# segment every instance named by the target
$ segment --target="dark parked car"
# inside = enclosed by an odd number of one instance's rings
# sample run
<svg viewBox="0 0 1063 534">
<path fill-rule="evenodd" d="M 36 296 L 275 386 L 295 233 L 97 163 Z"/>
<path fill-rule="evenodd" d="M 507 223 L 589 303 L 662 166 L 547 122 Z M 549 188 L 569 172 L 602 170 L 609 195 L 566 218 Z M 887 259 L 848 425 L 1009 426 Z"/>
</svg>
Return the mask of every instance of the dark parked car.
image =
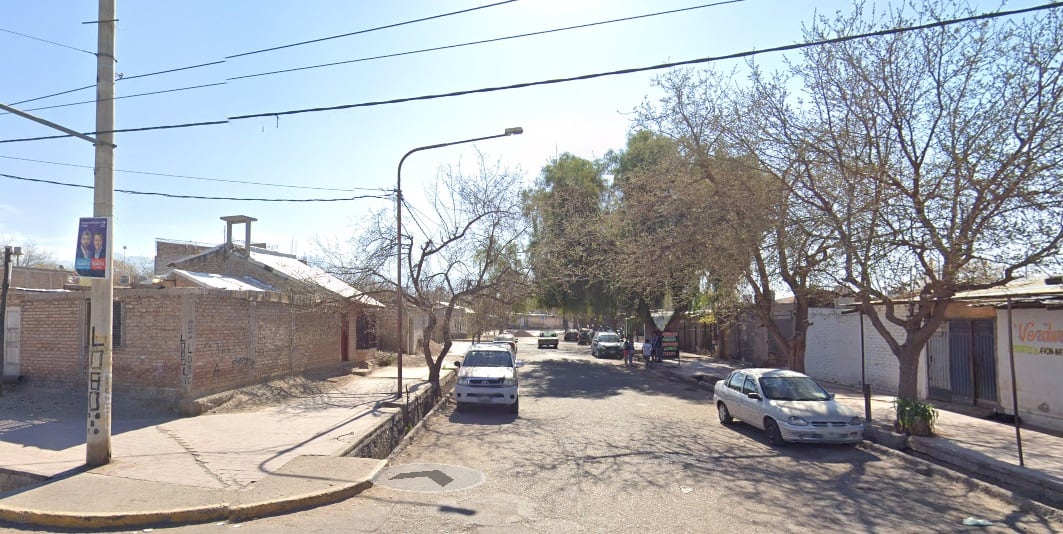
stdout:
<svg viewBox="0 0 1063 534">
<path fill-rule="evenodd" d="M 563 339 L 567 342 L 572 341 L 577 341 L 578 343 L 579 337 L 579 331 L 574 329 L 570 329 L 565 331 Z"/>
<path fill-rule="evenodd" d="M 578 335 L 578 345 L 590 345 L 592 336 L 592 332 L 588 329 L 581 329 Z"/>
<path fill-rule="evenodd" d="M 622 351 L 623 341 L 616 333 L 604 331 L 596 334 L 592 340 L 591 351 L 592 355 L 596 358 L 609 357 L 622 357 Z"/>
</svg>

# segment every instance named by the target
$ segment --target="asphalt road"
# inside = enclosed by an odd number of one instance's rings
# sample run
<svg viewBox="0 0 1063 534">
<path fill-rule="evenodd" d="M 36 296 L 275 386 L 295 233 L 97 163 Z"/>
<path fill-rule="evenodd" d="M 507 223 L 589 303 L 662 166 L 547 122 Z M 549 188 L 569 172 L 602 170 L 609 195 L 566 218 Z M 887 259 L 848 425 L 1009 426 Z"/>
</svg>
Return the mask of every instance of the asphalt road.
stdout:
<svg viewBox="0 0 1063 534">
<path fill-rule="evenodd" d="M 487 407 L 455 413 L 451 406 L 437 413 L 380 477 L 375 487 L 348 501 L 298 513 L 237 524 L 203 525 L 171 529 L 189 532 L 217 532 L 235 527 L 247 532 L 880 532 L 1056 532 L 1063 529 L 949 479 L 915 473 L 907 462 L 860 448 L 844 446 L 769 446 L 760 432 L 741 423 L 726 428 L 718 423 L 708 393 L 656 371 L 625 367 L 621 360 L 594 360 L 586 347 L 563 341 L 558 349 L 539 349 L 527 338 L 521 340 L 518 357 L 527 363 L 521 370 L 521 412 L 518 416 Z M 994 526 L 964 526 L 968 517 L 992 520 Z"/>
</svg>

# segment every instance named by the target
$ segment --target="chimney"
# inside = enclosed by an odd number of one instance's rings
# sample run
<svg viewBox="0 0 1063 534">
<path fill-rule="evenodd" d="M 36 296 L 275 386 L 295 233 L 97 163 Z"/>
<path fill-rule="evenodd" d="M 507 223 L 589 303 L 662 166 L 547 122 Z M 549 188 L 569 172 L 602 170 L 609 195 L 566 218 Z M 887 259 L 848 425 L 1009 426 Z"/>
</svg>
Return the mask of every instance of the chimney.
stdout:
<svg viewBox="0 0 1063 534">
<path fill-rule="evenodd" d="M 226 244 L 231 248 L 233 244 L 232 237 L 233 224 L 245 224 L 245 255 L 250 258 L 251 236 L 251 223 L 258 220 L 249 216 L 239 215 L 234 216 L 226 216 L 219 218 L 227 223 L 226 228 Z"/>
</svg>

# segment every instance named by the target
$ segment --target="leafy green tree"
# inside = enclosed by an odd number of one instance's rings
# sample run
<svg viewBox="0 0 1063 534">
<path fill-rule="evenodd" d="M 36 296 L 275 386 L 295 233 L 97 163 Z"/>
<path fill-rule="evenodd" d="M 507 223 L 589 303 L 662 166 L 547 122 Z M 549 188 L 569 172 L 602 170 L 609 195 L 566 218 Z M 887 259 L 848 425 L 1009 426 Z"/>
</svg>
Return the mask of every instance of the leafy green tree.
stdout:
<svg viewBox="0 0 1063 534">
<path fill-rule="evenodd" d="M 605 238 L 601 226 L 604 196 L 607 190 L 603 179 L 601 164 L 565 152 L 544 167 L 533 189 L 525 192 L 525 215 L 530 222 L 531 232 L 527 256 L 535 284 L 537 301 L 541 307 L 556 309 L 581 317 L 599 317 L 610 314 L 615 308 L 603 282 L 605 273 Z"/>
</svg>

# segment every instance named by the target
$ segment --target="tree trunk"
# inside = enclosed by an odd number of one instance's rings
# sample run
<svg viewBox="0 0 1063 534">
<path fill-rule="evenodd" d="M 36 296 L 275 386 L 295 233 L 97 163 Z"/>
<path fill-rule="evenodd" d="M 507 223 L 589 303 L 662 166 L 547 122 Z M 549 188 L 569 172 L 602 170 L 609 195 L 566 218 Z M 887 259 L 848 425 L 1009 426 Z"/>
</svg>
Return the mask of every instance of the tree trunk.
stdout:
<svg viewBox="0 0 1063 534">
<path fill-rule="evenodd" d="M 806 345 L 806 340 L 805 333 L 798 331 L 788 344 L 788 359 L 791 370 L 802 373 L 806 373 L 805 363 Z"/>
<path fill-rule="evenodd" d="M 912 399 L 917 399 L 918 391 L 918 369 L 920 350 L 909 344 L 904 344 L 901 353 L 897 355 L 899 366 L 899 378 L 898 397 Z"/>
</svg>

